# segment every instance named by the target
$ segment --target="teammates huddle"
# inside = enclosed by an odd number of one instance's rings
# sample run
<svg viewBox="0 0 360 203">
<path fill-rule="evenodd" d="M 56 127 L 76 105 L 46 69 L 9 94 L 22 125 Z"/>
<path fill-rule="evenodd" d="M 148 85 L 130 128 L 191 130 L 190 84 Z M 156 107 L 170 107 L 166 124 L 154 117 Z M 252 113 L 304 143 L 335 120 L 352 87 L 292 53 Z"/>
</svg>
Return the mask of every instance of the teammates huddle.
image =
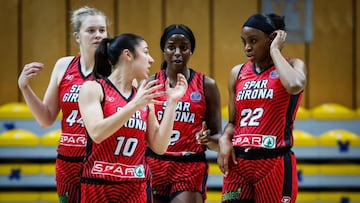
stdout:
<svg viewBox="0 0 360 203">
<path fill-rule="evenodd" d="M 241 36 L 248 61 L 233 68 L 229 75 L 229 123 L 221 130 L 220 95 L 215 80 L 187 66 L 188 62 L 195 50 L 196 40 L 190 28 L 182 24 L 172 24 L 165 28 L 159 42 L 164 60 L 159 71 L 149 77 L 149 70 L 154 60 L 151 56 L 146 41 L 140 36 L 128 33 L 109 38 L 107 32 L 107 18 L 100 10 L 86 6 L 73 11 L 72 20 L 75 39 L 80 49 L 80 55 L 60 58 L 55 65 L 47 90 L 42 101 L 32 90 L 29 83 L 44 67 L 43 63 L 35 62 L 25 65 L 18 79 L 18 84 L 26 102 L 39 124 L 43 127 L 52 125 L 61 109 L 63 116 L 61 124 L 62 131 L 56 161 L 56 184 L 60 202 L 69 202 L 174 203 L 186 202 L 193 203 L 202 203 L 206 201 L 208 166 L 205 154 L 206 149 L 218 152 L 218 164 L 224 175 L 222 191 L 222 203 L 262 203 L 295 202 L 297 194 L 296 158 L 291 149 L 293 145 L 293 125 L 306 83 L 306 67 L 302 60 L 294 58 L 285 58 L 281 52 L 285 44 L 286 36 L 284 18 L 275 14 L 254 14 L 244 23 Z M 139 81 L 139 85 L 134 85 L 134 80 Z"/>
</svg>

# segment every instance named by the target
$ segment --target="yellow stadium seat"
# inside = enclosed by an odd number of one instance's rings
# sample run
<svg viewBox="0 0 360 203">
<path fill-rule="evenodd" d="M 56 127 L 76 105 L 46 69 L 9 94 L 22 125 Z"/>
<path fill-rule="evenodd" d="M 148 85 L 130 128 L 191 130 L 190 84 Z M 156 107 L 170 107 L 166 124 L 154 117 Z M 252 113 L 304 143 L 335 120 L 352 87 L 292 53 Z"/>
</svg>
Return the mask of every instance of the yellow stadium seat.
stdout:
<svg viewBox="0 0 360 203">
<path fill-rule="evenodd" d="M 215 203 L 221 202 L 221 198 L 222 196 L 221 191 L 208 191 L 207 194 L 207 198 L 206 203 L 213 203 L 217 202 Z"/>
<path fill-rule="evenodd" d="M 335 203 L 342 202 L 341 199 L 346 197 L 350 199 L 350 202 L 360 202 L 360 193 L 358 192 L 337 192 L 333 191 L 335 192 L 323 192 L 319 193 L 319 202 L 324 202 Z"/>
<path fill-rule="evenodd" d="M 318 146 L 318 141 L 317 137 L 314 136 L 307 132 L 301 130 L 295 129 L 293 130 L 294 142 L 294 146 L 297 147 L 314 147 Z"/>
<path fill-rule="evenodd" d="M 317 202 L 319 198 L 319 193 L 317 192 L 299 192 L 296 199 L 296 202 L 306 202 L 310 203 Z"/>
<path fill-rule="evenodd" d="M 14 129 L 12 130 L 8 130 L 0 134 L 0 146 L 11 147 L 31 147 L 38 146 L 40 141 L 39 142 L 39 137 L 33 133 L 29 131 L 21 129 Z"/>
<path fill-rule="evenodd" d="M 356 110 L 357 116 L 360 120 L 360 107 Z"/>
<path fill-rule="evenodd" d="M 30 110 L 25 103 L 17 102 L 13 102 L 5 104 L 1 106 L 0 107 L 0 119 L 32 119 L 34 118 Z"/>
<path fill-rule="evenodd" d="M 43 174 L 46 175 L 55 175 L 55 172 L 56 168 L 55 164 L 42 164 L 40 169 Z"/>
<path fill-rule="evenodd" d="M 322 175 L 333 176 L 360 176 L 360 165 L 356 164 L 325 164 L 319 166 L 320 172 Z"/>
<path fill-rule="evenodd" d="M 22 192 L 16 191 L 12 192 L 0 192 L 0 201 L 1 203 L 22 202 L 26 203 L 31 202 L 39 202 L 40 198 L 40 196 L 39 192 Z"/>
<path fill-rule="evenodd" d="M 41 165 L 39 164 L 32 164 L 22 163 L 20 164 L 0 164 L 0 175 L 2 175 L 6 176 L 11 175 L 12 171 L 16 170 L 17 169 L 21 171 L 21 175 L 37 175 L 41 172 L 40 169 Z"/>
<path fill-rule="evenodd" d="M 358 192 L 310 192 L 300 191 L 297 196 L 296 201 L 296 202 L 301 203 L 312 203 L 319 202 L 326 203 L 337 203 L 341 202 L 341 198 L 342 198 L 346 197 L 350 199 L 350 202 L 360 202 L 360 193 Z M 222 197 L 221 191 L 208 191 L 207 194 L 207 198 L 206 203 L 216 203 L 221 202 L 221 195 Z"/>
<path fill-rule="evenodd" d="M 300 106 L 298 109 L 296 116 L 296 119 L 299 120 L 305 120 L 310 118 L 311 116 L 311 114 L 309 110 L 304 107 Z"/>
<path fill-rule="evenodd" d="M 229 115 L 228 114 L 229 110 L 228 112 L 228 106 L 226 106 L 222 108 L 221 111 L 222 119 L 228 120 Z"/>
<path fill-rule="evenodd" d="M 210 163 L 209 166 L 209 175 L 220 175 L 220 176 L 224 174 L 221 172 L 219 167 L 217 163 Z"/>
<path fill-rule="evenodd" d="M 311 109 L 311 115 L 314 119 L 323 120 L 347 120 L 354 119 L 356 116 L 355 111 L 342 105 L 338 104 L 330 103 L 326 103 L 328 104 L 323 104 L 318 106 Z"/>
<path fill-rule="evenodd" d="M 329 147 L 333 147 L 338 146 L 338 141 L 341 141 L 342 143 L 349 142 L 349 146 L 356 147 L 360 147 L 360 136 L 356 135 L 356 134 L 346 130 L 340 129 L 333 129 L 335 130 L 330 130 L 320 135 L 318 139 L 319 139 L 319 145 L 322 146 Z"/>
<path fill-rule="evenodd" d="M 58 113 L 57 119 L 61 120 L 62 118 L 62 111 L 60 109 L 59 115 Z"/>
<path fill-rule="evenodd" d="M 42 145 L 45 146 L 58 146 L 60 138 L 61 133 L 61 129 L 58 129 L 51 131 L 45 134 L 45 135 L 40 138 L 41 142 Z"/>
<path fill-rule="evenodd" d="M 302 174 L 307 175 L 318 175 L 320 172 L 320 167 L 318 165 L 310 164 L 297 164 L 297 170 L 302 172 Z"/>
<path fill-rule="evenodd" d="M 49 203 L 52 202 L 59 202 L 59 198 L 57 194 L 57 192 L 41 192 L 40 194 L 40 198 L 42 201 L 43 202 Z"/>
</svg>

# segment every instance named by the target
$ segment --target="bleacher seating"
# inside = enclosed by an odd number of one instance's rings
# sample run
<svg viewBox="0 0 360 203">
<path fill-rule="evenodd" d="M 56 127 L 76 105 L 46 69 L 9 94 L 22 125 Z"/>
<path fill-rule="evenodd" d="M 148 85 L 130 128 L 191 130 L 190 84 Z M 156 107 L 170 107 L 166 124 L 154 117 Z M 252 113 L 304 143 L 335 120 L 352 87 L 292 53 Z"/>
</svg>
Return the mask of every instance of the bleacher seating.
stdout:
<svg viewBox="0 0 360 203">
<path fill-rule="evenodd" d="M 0 119 L 32 119 L 34 118 L 31 112 L 25 103 L 17 102 L 12 102 L 0 106 Z"/>
<path fill-rule="evenodd" d="M 325 104 L 309 109 L 300 106 L 294 125 L 294 151 L 298 160 L 299 193 L 296 203 L 319 203 L 326 202 L 349 203 L 360 202 L 360 122 L 360 109 L 354 111 L 337 104 Z M 0 203 L 5 202 L 17 203 L 24 202 L 58 202 L 55 185 L 55 164 L 56 150 L 60 137 L 60 120 L 57 120 L 53 126 L 43 129 L 37 124 L 24 103 L 10 103 L 0 107 Z M 221 196 L 222 175 L 216 163 L 216 152 L 206 151 L 207 157 L 210 163 L 208 184 L 209 190 L 207 203 L 220 202 Z M 223 119 L 223 127 L 227 121 L 229 108 L 225 107 L 221 111 Z"/>
<path fill-rule="evenodd" d="M 39 144 L 39 137 L 30 131 L 21 129 L 12 129 L 4 132 L 0 134 L 0 146 L 13 147 L 37 147 Z"/>
<path fill-rule="evenodd" d="M 56 129 L 47 133 L 40 138 L 41 142 L 42 145 L 45 146 L 53 147 L 57 147 L 57 146 L 59 142 L 61 133 L 61 129 Z"/>
<path fill-rule="evenodd" d="M 305 120 L 310 118 L 311 116 L 311 112 L 302 106 L 300 106 L 297 112 L 296 119 L 299 120 Z"/>
<path fill-rule="evenodd" d="M 318 106 L 311 109 L 311 114 L 312 118 L 322 120 L 349 120 L 354 119 L 356 118 L 356 114 L 354 110 L 348 108 L 342 105 L 331 103 L 325 103 L 327 104 L 322 104 Z"/>
</svg>

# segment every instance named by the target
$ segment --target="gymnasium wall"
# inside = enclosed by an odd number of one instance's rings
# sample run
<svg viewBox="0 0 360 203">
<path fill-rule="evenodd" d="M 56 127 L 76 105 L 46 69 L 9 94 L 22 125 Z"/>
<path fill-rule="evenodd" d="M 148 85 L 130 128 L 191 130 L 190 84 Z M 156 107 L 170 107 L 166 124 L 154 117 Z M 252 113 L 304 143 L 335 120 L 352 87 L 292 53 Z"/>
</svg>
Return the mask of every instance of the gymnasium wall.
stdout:
<svg viewBox="0 0 360 203">
<path fill-rule="evenodd" d="M 77 47 L 72 37 L 72 28 L 69 22 L 71 11 L 83 5 L 95 6 L 106 13 L 111 23 L 109 30 L 111 36 L 124 32 L 134 32 L 144 37 L 150 46 L 150 52 L 156 61 L 152 67 L 152 72 L 158 71 L 162 60 L 162 54 L 159 47 L 159 40 L 164 27 L 173 23 L 184 23 L 193 29 L 197 41 L 195 53 L 190 61 L 190 66 L 214 78 L 217 82 L 221 95 L 222 106 L 226 106 L 228 101 L 227 82 L 229 72 L 234 65 L 245 61 L 242 43 L 240 39 L 241 26 L 246 19 L 255 12 L 259 12 L 261 7 L 261 0 L 187 0 L 181 1 L 169 0 L 34 0 L 0 0 L 0 37 L 2 45 L 0 52 L 1 67 L 0 72 L 0 104 L 23 100 L 17 86 L 17 78 L 25 64 L 34 61 L 44 62 L 46 69 L 30 83 L 34 91 L 41 97 L 45 92 L 53 66 L 59 57 L 78 54 Z M 313 40 L 309 43 L 288 43 L 283 51 L 286 56 L 302 58 L 306 63 L 308 70 L 308 83 L 302 105 L 308 109 L 324 103 L 338 103 L 353 109 L 360 108 L 360 14 L 360 4 L 355 0 L 313 0 Z"/>
</svg>

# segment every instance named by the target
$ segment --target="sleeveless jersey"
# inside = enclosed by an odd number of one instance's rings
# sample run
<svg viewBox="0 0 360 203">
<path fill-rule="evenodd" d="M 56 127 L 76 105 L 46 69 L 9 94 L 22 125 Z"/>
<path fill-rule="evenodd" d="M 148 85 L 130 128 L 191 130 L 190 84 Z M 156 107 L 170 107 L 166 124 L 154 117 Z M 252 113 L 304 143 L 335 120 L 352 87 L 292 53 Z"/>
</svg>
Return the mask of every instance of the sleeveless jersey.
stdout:
<svg viewBox="0 0 360 203">
<path fill-rule="evenodd" d="M 175 155 L 173 156 L 187 155 L 190 153 L 200 153 L 205 151 L 205 147 L 199 144 L 195 137 L 195 133 L 201 130 L 202 126 L 202 121 L 204 121 L 206 110 L 206 101 L 204 91 L 204 75 L 191 69 L 190 70 L 190 77 L 188 81 L 188 88 L 184 96 L 178 101 L 175 116 L 173 131 L 167 151 L 164 155 Z M 155 111 L 158 121 L 161 122 L 166 104 L 166 102 L 164 102 L 163 105 L 155 105 Z M 166 80 L 165 69 L 157 73 L 155 77 L 159 80 L 159 82 L 164 84 Z M 162 100 L 160 101 L 166 101 L 166 97 L 165 95 L 156 99 Z M 165 86 L 163 90 L 165 91 Z"/>
<path fill-rule="evenodd" d="M 146 143 L 147 121 L 149 108 L 146 106 L 137 111 L 124 125 L 113 134 L 98 145 L 89 138 L 88 141 L 87 150 L 82 172 L 82 178 L 98 181 L 123 182 L 124 181 L 144 181 L 150 179 L 149 169 L 148 165 L 144 162 L 145 156 Z M 136 92 L 135 86 L 133 92 L 127 100 L 108 79 L 99 79 L 98 81 L 102 86 L 104 94 L 104 99 L 102 103 L 104 118 L 106 118 L 114 114 L 124 106 L 135 96 Z"/>
<path fill-rule="evenodd" d="M 80 56 L 76 56 L 71 62 L 66 70 L 62 79 L 59 86 L 59 102 L 62 112 L 62 118 L 61 125 L 62 131 L 59 145 L 57 150 L 59 155 L 67 157 L 81 157 L 85 156 L 86 138 L 84 125 L 81 117 L 78 105 L 78 101 L 79 91 L 82 84 L 86 81 L 92 79 L 92 75 L 84 76 L 81 71 L 80 62 Z"/>
<path fill-rule="evenodd" d="M 261 73 L 256 73 L 254 64 L 249 61 L 241 68 L 236 82 L 235 99 L 235 128 L 233 140 L 233 145 L 245 148 L 262 148 L 269 149 L 289 147 L 293 147 L 293 135 L 292 137 L 293 124 L 302 96 L 302 92 L 296 95 L 292 95 L 288 93 L 282 84 L 275 66 L 273 66 Z"/>
</svg>

